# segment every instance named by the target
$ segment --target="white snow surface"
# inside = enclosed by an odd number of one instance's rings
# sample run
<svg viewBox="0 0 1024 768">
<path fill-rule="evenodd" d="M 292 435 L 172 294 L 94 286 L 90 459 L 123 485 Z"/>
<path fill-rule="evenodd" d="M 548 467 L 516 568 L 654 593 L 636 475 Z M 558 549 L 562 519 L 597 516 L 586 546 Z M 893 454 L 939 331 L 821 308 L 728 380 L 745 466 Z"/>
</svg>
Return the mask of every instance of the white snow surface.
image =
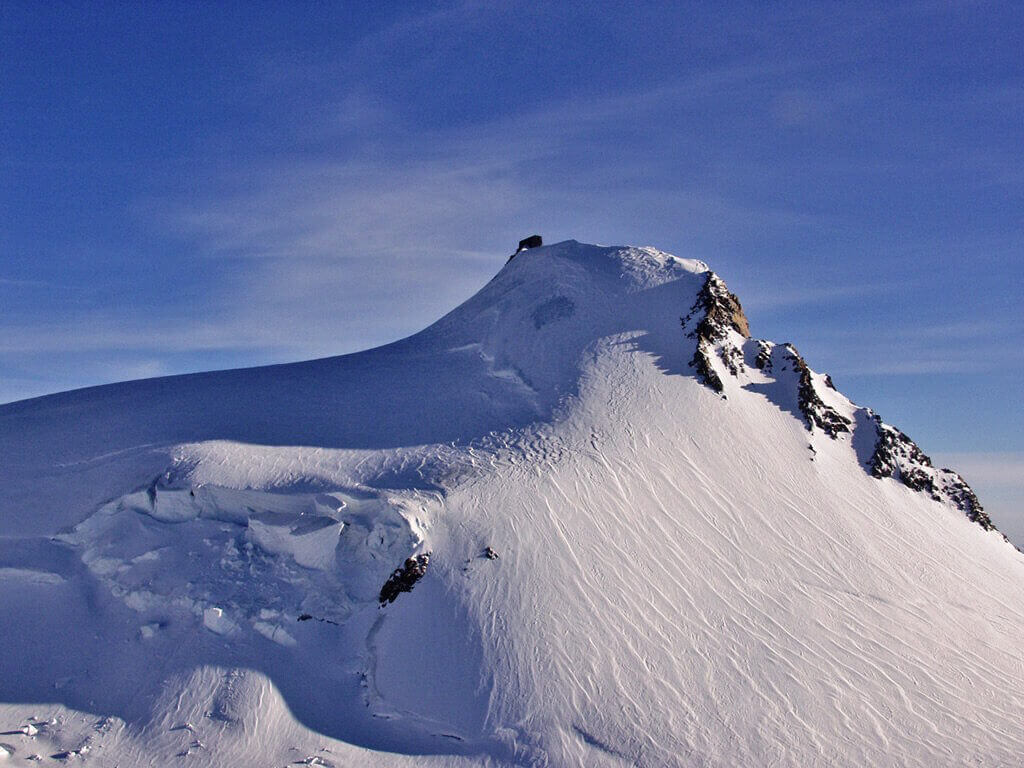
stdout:
<svg viewBox="0 0 1024 768">
<path fill-rule="evenodd" d="M 721 368 L 725 398 L 697 381 L 689 364 L 696 346 L 680 325 L 708 276 L 706 265 L 645 248 L 598 247 L 570 241 L 517 254 L 478 294 L 421 333 L 383 348 L 306 363 L 153 379 L 87 389 L 0 406 L 0 753 L 14 766 L 73 760 L 92 765 L 615 766 L 1021 765 L 1024 743 L 1024 555 L 953 508 L 867 471 L 863 411 L 814 375 L 815 390 L 855 431 L 833 439 L 803 422 L 784 355 L 766 372 L 752 364 L 758 346 L 729 331 L 747 363 L 736 376 Z M 428 552 L 428 573 L 409 591 L 381 607 L 378 590 L 407 557 Z"/>
</svg>

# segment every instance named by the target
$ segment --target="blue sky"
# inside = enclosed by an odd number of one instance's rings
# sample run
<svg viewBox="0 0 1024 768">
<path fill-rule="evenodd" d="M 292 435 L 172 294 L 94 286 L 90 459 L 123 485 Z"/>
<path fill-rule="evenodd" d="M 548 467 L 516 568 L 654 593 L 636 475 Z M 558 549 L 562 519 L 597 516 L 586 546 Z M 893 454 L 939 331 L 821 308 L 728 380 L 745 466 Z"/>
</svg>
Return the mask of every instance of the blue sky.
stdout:
<svg viewBox="0 0 1024 768">
<path fill-rule="evenodd" d="M 962 470 L 1005 527 L 1024 531 L 1024 420 L 1019 393 L 1024 372 L 1021 254 L 1024 250 L 1024 6 L 1013 3 L 440 3 L 38 3 L 7 0 L 0 13 L 0 402 L 125 378 L 301 359 L 357 350 L 411 334 L 486 283 L 521 236 L 649 245 L 708 262 L 743 300 L 756 336 L 795 343 L 814 368 L 831 372 L 839 388 L 908 432 L 926 451 Z"/>
</svg>

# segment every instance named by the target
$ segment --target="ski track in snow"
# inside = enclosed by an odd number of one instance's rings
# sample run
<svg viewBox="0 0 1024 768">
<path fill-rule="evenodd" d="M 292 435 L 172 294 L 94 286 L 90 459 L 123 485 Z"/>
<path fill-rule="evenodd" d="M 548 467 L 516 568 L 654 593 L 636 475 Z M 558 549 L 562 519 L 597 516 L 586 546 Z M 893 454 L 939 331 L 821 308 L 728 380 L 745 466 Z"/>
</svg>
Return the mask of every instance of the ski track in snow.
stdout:
<svg viewBox="0 0 1024 768">
<path fill-rule="evenodd" d="M 751 364 L 755 345 L 735 334 L 725 341 L 743 348 L 747 363 L 735 375 L 712 357 L 725 388 L 720 395 L 698 381 L 689 365 L 696 343 L 679 327 L 705 280 L 707 266 L 646 249 L 602 248 L 570 242 L 520 254 L 476 296 L 417 336 L 366 353 L 294 365 L 127 383 L 0 406 L 0 574 L 4 662 L 0 682 L 0 739 L 9 764 L 436 766 L 1020 765 L 1024 740 L 1024 558 L 998 535 L 968 521 L 960 510 L 867 472 L 857 449 L 864 411 L 811 376 L 823 404 L 854 426 L 834 439 L 804 423 L 786 348 L 774 347 L 765 371 Z M 427 575 L 390 604 L 377 600 L 383 581 L 411 555 L 431 552 Z"/>
</svg>

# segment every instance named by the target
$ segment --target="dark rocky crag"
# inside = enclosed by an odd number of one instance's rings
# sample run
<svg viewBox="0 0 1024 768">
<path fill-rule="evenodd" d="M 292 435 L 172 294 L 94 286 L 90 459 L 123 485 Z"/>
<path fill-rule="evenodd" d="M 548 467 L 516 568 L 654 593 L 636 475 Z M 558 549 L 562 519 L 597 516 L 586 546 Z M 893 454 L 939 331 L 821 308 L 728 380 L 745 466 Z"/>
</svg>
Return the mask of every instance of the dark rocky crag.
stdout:
<svg viewBox="0 0 1024 768">
<path fill-rule="evenodd" d="M 711 358 L 717 344 L 727 339 L 729 328 L 749 339 L 749 324 L 738 298 L 728 290 L 724 282 L 714 272 L 710 272 L 689 313 L 680 322 L 685 329 L 696 316 L 704 314 L 687 336 L 697 339 L 697 349 L 689 364 L 695 369 L 701 382 L 721 394 L 724 390 L 724 384 L 711 363 Z M 742 353 L 732 345 L 722 350 L 721 358 L 734 376 L 743 370 Z"/>
<path fill-rule="evenodd" d="M 773 365 L 771 359 L 772 345 L 766 341 L 762 340 L 754 340 L 757 351 L 754 363 L 755 367 L 767 374 L 771 373 Z"/>
<path fill-rule="evenodd" d="M 729 329 L 734 330 L 745 339 L 750 339 L 749 323 L 738 299 L 715 273 L 710 272 L 689 313 L 681 319 L 682 327 L 687 328 L 695 317 L 702 316 L 688 336 L 697 340 L 696 352 L 690 362 L 701 382 L 720 394 L 724 393 L 724 383 L 712 364 L 712 357 L 716 352 L 731 375 L 736 377 L 745 370 L 744 356 L 741 348 L 727 342 Z M 816 426 L 834 439 L 841 433 L 850 433 L 850 421 L 824 403 L 814 387 L 810 370 L 803 359 L 792 345 L 786 344 L 787 360 L 799 376 L 798 403 L 810 431 Z M 771 344 L 756 340 L 758 350 L 755 365 L 766 373 L 771 371 Z"/>
<path fill-rule="evenodd" d="M 878 436 L 874 451 L 867 464 L 870 472 L 875 478 L 894 478 L 913 490 L 927 494 L 934 500 L 951 504 L 961 511 L 971 520 L 987 530 L 996 530 L 995 526 L 981 505 L 976 495 L 963 478 L 953 470 L 934 468 L 930 458 L 905 434 L 896 428 L 882 422 L 877 415 L 871 414 Z"/>
<path fill-rule="evenodd" d="M 427 552 L 408 558 L 402 567 L 395 569 L 381 589 L 379 597 L 379 604 L 392 603 L 403 592 L 410 592 L 414 586 L 426 573 L 431 553 Z"/>
<path fill-rule="evenodd" d="M 816 427 L 834 440 L 852 432 L 852 421 L 827 404 L 816 387 L 813 373 L 793 345 L 787 343 L 779 348 L 767 341 L 750 338 L 749 324 L 739 300 L 715 273 L 709 271 L 705 282 L 688 314 L 681 318 L 681 324 L 688 337 L 696 339 L 696 350 L 690 363 L 699 381 L 724 397 L 725 384 L 712 361 L 716 355 L 730 375 L 739 378 L 748 362 L 766 375 L 778 379 L 774 369 L 780 367 L 782 373 L 792 368 L 795 374 L 796 400 L 808 430 L 813 432 Z M 893 478 L 914 491 L 927 494 L 933 499 L 953 506 L 986 530 L 996 530 L 974 492 L 959 474 L 951 470 L 935 468 L 929 458 L 901 431 L 884 423 L 868 409 L 863 409 L 874 422 L 877 434 L 874 450 L 865 468 L 875 478 Z M 730 339 L 730 329 L 742 336 L 745 342 L 741 345 Z M 836 390 L 831 378 L 825 375 L 824 386 Z M 744 357 L 745 348 L 751 357 Z"/>
<path fill-rule="evenodd" d="M 825 404 L 815 389 L 810 370 L 805 361 L 791 344 L 786 344 L 785 348 L 794 370 L 799 374 L 798 397 L 798 406 L 804 417 L 810 431 L 816 426 L 835 440 L 840 433 L 849 433 L 851 421 L 839 414 L 836 410 Z"/>
</svg>

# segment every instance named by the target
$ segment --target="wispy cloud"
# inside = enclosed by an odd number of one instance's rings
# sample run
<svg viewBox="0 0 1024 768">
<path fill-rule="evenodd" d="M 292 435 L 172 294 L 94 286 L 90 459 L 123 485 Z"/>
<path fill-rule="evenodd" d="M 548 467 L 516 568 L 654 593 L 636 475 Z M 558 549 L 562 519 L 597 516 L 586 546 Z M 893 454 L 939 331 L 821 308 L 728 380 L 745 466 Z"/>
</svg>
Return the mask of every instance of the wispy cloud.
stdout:
<svg viewBox="0 0 1024 768">
<path fill-rule="evenodd" d="M 1019 322 L 988 319 L 953 323 L 914 323 L 905 318 L 898 318 L 892 322 L 849 325 L 830 323 L 828 312 L 820 313 L 823 321 L 814 323 L 801 332 L 798 345 L 812 368 L 843 376 L 918 376 L 932 374 L 949 375 L 999 373 L 1019 368 L 1024 360 L 1024 327 Z"/>
<path fill-rule="evenodd" d="M 848 375 L 889 377 L 894 376 L 917 376 L 933 374 L 976 374 L 996 370 L 1003 361 L 990 359 L 979 365 L 979 360 L 953 354 L 930 354 L 916 350 L 905 357 L 890 357 L 880 356 L 874 359 L 869 358 L 861 362 L 850 362 L 834 369 L 838 373 Z"/>
<path fill-rule="evenodd" d="M 340 90 L 334 101 L 337 120 L 294 130 L 343 139 L 346 150 L 272 159 L 258 158 L 229 168 L 215 164 L 187 195 L 170 194 L 139 201 L 134 211 L 186 244 L 198 256 L 232 265 L 232 279 L 210 287 L 207 316 L 170 334 L 157 325 L 125 333 L 121 321 L 86 323 L 85 346 L 152 345 L 166 349 L 236 347 L 280 349 L 290 356 L 348 351 L 352 338 L 373 345 L 414 331 L 466 297 L 500 267 L 505 252 L 527 230 L 605 242 L 636 239 L 661 245 L 682 244 L 682 254 L 721 264 L 715 250 L 772 238 L 774 233 L 841 231 L 845 224 L 830 213 L 800 210 L 772 201 L 755 201 L 700 184 L 709 169 L 697 165 L 692 182 L 650 162 L 664 144 L 705 140 L 670 115 L 804 70 L 807 62 L 793 61 L 731 65 L 638 90 L 550 102 L 525 113 L 457 126 L 409 132 L 397 112 L 357 88 Z M 888 327 L 884 338 L 865 338 L 863 326 L 846 333 L 841 353 L 822 363 L 840 374 L 891 375 L 974 371 L 1004 364 L 1005 352 L 973 344 L 990 330 L 986 322 Z M 921 279 L 835 276 L 801 265 L 805 284 L 787 289 L 776 282 L 748 282 L 740 296 L 749 312 L 760 313 L 870 301 L 920 287 Z M 824 95 L 785 90 L 765 108 L 800 111 L 774 118 L 789 123 L 822 119 L 877 95 L 853 88 Z M 762 166 L 758 158 L 744 158 L 728 173 L 741 175 Z M 16 334 L 7 344 L 23 349 L 47 339 Z M 632 152 L 617 151 L 621 135 L 628 135 Z M 307 78 L 316 73 L 303 70 L 274 77 Z M 407 24 L 444 24 L 444 15 Z M 396 307 L 395 315 L 381 320 L 380 306 Z M 580 162 L 598 151 L 601 162 Z M 807 260 L 797 252 L 788 261 Z M 402 35 L 402 28 L 380 34 Z"/>
<path fill-rule="evenodd" d="M 799 306 L 821 305 L 887 295 L 905 290 L 909 286 L 915 284 L 908 281 L 870 280 L 861 280 L 856 283 L 821 286 L 809 285 L 796 288 L 782 288 L 763 285 L 757 286 L 751 291 L 746 291 L 741 303 L 746 310 L 757 311 L 771 311 Z"/>
<path fill-rule="evenodd" d="M 63 322 L 30 323 L 15 315 L 0 336 L 0 352 L 22 356 L 80 350 L 129 350 L 137 356 L 238 349 L 290 359 L 352 350 L 412 333 L 469 295 L 495 272 L 520 236 L 539 230 L 549 240 L 570 237 L 602 242 L 648 243 L 709 262 L 739 292 L 746 309 L 770 320 L 808 309 L 799 342 L 841 349 L 821 365 L 866 374 L 967 371 L 999 365 L 1006 359 L 986 343 L 987 317 L 972 325 L 918 319 L 880 334 L 870 322 L 831 322 L 828 309 L 893 302 L 893 295 L 918 286 L 906 268 L 895 279 L 882 234 L 854 260 L 848 257 L 874 236 L 829 195 L 845 183 L 857 185 L 866 199 L 915 173 L 937 182 L 968 169 L 979 186 L 1001 175 L 1012 180 L 1021 166 L 1011 153 L 977 146 L 961 164 L 942 130 L 900 133 L 880 118 L 895 111 L 952 114 L 964 96 L 951 86 L 940 95 L 895 94 L 892 79 L 871 76 L 860 39 L 889 26 L 948 12 L 940 3 L 842 13 L 786 9 L 710 31 L 738 37 L 737 56 L 711 39 L 697 41 L 710 55 L 697 66 L 653 66 L 607 85 L 599 77 L 550 89 L 538 81 L 481 113 L 447 93 L 463 110 L 444 121 L 423 105 L 420 71 L 444 73 L 449 92 L 468 62 L 448 60 L 455 45 L 478 54 L 489 34 L 505 44 L 507 18 L 537 13 L 537 28 L 556 27 L 565 9 L 463 2 L 424 12 L 397 11 L 392 23 L 323 55 L 260 57 L 241 80 L 218 94 L 254 123 L 203 132 L 190 147 L 188 163 L 157 163 L 129 214 L 149 227 L 156 245 L 178 255 L 180 272 L 210 276 L 192 281 L 199 298 L 154 310 L 130 296 L 116 296 L 104 306 L 64 310 Z M 1019 108 L 1019 90 L 1008 82 L 990 91 L 971 90 L 972 109 Z M 816 30 L 831 45 L 827 62 L 813 46 L 776 45 L 797 29 Z M 240 129 L 273 138 L 250 149 L 237 136 Z M 587 50 L 586 55 L 613 55 L 611 40 Z"/>
<path fill-rule="evenodd" d="M 1021 490 L 1024 499 L 1024 453 L 1016 452 L 956 452 L 936 454 L 932 456 L 934 462 L 939 465 L 953 468 L 972 482 L 983 483 L 991 487 L 1015 488 Z"/>
<path fill-rule="evenodd" d="M 932 454 L 935 465 L 951 468 L 960 473 L 976 492 L 981 502 L 999 529 L 1019 548 L 1024 549 L 1024 452 L 960 452 Z"/>
<path fill-rule="evenodd" d="M 0 278 L 0 287 L 31 288 L 46 288 L 51 287 L 50 283 L 46 281 L 38 280 L 12 279 L 6 278 Z"/>
<path fill-rule="evenodd" d="M 591 99 L 571 99 L 508 118 L 445 129 L 430 129 L 407 135 L 383 104 L 353 96 L 338 99 L 349 112 L 342 130 L 387 136 L 389 152 L 355 142 L 351 153 L 319 153 L 299 158 L 257 159 L 233 168 L 214 166 L 187 195 L 172 193 L 137 202 L 135 213 L 182 242 L 199 257 L 233 265 L 232 278 L 212 290 L 210 318 L 186 334 L 198 344 L 266 344 L 328 355 L 343 338 L 378 343 L 414 331 L 469 295 L 497 270 L 518 238 L 539 230 L 550 240 L 577 236 L 603 242 L 643 240 L 664 245 L 667 234 L 692 233 L 688 255 L 703 257 L 701 244 L 799 227 L 812 228 L 829 225 L 826 219 L 776 205 L 752 205 L 682 182 L 615 148 L 622 133 L 647 146 L 680 139 L 655 117 L 668 104 L 697 103 L 726 87 L 743 87 L 773 74 L 755 66 L 730 66 L 672 83 Z M 637 229 L 634 222 L 644 218 L 664 221 L 664 232 Z M 602 146 L 608 148 L 601 162 L 579 162 Z M 385 304 L 396 308 L 398 314 L 382 321 L 378 309 Z M 98 327 L 94 344 L 111 337 Z"/>
</svg>

